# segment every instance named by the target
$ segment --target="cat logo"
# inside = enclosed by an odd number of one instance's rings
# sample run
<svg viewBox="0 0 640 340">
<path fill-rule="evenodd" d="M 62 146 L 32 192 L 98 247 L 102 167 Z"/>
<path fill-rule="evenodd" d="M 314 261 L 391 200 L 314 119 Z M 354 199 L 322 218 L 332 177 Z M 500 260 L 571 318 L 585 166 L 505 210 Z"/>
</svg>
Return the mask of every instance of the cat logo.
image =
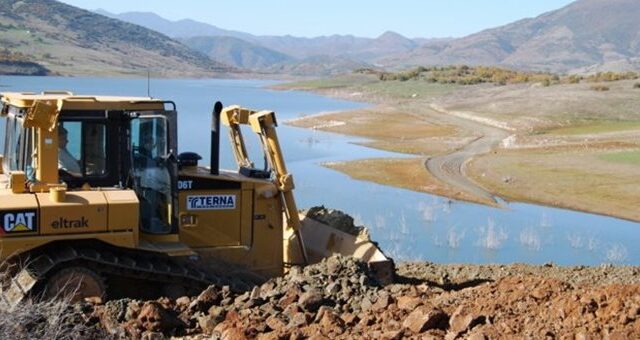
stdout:
<svg viewBox="0 0 640 340">
<path fill-rule="evenodd" d="M 0 220 L 3 224 L 2 230 L 7 233 L 11 233 L 32 232 L 37 231 L 37 221 L 36 210 L 30 211 L 4 211 L 0 212 Z"/>
</svg>

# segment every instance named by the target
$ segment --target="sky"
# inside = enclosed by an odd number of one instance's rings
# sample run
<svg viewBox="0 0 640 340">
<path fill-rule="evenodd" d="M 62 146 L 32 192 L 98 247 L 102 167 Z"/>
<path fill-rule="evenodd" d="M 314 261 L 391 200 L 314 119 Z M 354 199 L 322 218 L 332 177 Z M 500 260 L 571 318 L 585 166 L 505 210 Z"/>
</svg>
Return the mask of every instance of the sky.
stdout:
<svg viewBox="0 0 640 340">
<path fill-rule="evenodd" d="M 520 19 L 537 16 L 545 12 L 563 7 L 574 0 L 371 0 L 226 0 L 164 0 L 142 1 L 120 0 L 62 0 L 62 2 L 89 10 L 102 9 L 115 13 L 134 11 L 153 12 L 169 20 L 191 19 L 211 24 L 224 29 L 240 31 L 258 35 L 289 35 L 305 37 L 339 34 L 350 34 L 362 37 L 376 37 L 387 31 L 393 31 L 410 38 L 460 37 L 486 29 L 506 24 Z"/>
</svg>

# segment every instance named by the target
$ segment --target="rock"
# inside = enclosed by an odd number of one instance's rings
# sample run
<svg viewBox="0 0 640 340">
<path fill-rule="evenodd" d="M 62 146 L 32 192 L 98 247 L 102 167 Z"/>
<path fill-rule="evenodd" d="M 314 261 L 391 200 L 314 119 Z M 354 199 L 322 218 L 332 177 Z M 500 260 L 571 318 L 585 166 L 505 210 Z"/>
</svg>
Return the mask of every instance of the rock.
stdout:
<svg viewBox="0 0 640 340">
<path fill-rule="evenodd" d="M 85 297 L 84 300 L 86 302 L 95 305 L 99 305 L 103 304 L 103 301 L 101 297 L 95 296 L 91 296 L 93 297 Z"/>
<path fill-rule="evenodd" d="M 268 300 L 277 296 L 281 296 L 282 295 L 277 288 L 276 284 L 272 281 L 269 281 L 261 286 L 260 289 L 260 297 L 263 299 Z"/>
<path fill-rule="evenodd" d="M 142 306 L 142 302 L 137 300 L 131 300 L 127 305 L 127 307 L 125 315 L 125 320 L 128 320 L 137 319 L 138 316 L 140 312 Z"/>
<path fill-rule="evenodd" d="M 359 318 L 355 315 L 351 313 L 343 313 L 340 317 L 344 322 L 347 326 L 352 326 L 356 324 L 359 320 Z"/>
<path fill-rule="evenodd" d="M 286 326 L 286 324 L 280 317 L 276 316 L 271 316 L 266 319 L 266 324 L 271 330 L 278 331 L 283 330 Z"/>
<path fill-rule="evenodd" d="M 225 309 L 219 306 L 212 306 L 208 311 L 207 313 L 211 316 L 215 317 L 213 318 L 221 319 L 220 321 L 224 320 L 225 316 Z"/>
<path fill-rule="evenodd" d="M 306 314 L 302 312 L 297 312 L 299 313 L 294 314 L 292 318 L 290 320 L 288 325 L 286 326 L 289 328 L 297 328 L 308 325 L 308 322 Z"/>
<path fill-rule="evenodd" d="M 459 306 L 454 312 L 451 316 L 449 320 L 449 330 L 457 334 L 465 332 L 471 329 L 475 320 L 480 318 L 479 316 L 475 316 L 467 311 L 464 306 Z"/>
<path fill-rule="evenodd" d="M 191 301 L 189 297 L 185 296 L 183 296 L 175 300 L 175 302 L 176 308 L 183 311 L 184 310 L 188 307 Z"/>
<path fill-rule="evenodd" d="M 221 300 L 220 305 L 224 306 L 228 306 L 232 304 L 235 301 L 232 298 L 228 297 Z"/>
<path fill-rule="evenodd" d="M 332 275 L 336 275 L 339 274 L 339 273 L 342 268 L 342 264 L 339 256 L 332 256 L 326 259 L 326 263 L 327 273 Z"/>
<path fill-rule="evenodd" d="M 344 322 L 333 310 L 329 309 L 324 312 L 321 319 L 319 323 L 321 327 L 325 330 L 333 332 L 341 335 L 344 331 Z"/>
<path fill-rule="evenodd" d="M 198 311 L 203 312 L 208 310 L 212 306 L 220 302 L 220 295 L 217 288 L 215 286 L 211 285 L 198 295 L 198 297 L 191 302 L 188 308 L 191 313 Z"/>
<path fill-rule="evenodd" d="M 367 311 L 371 309 L 373 304 L 371 302 L 368 297 L 363 297 L 360 303 L 360 309 L 363 311 Z"/>
<path fill-rule="evenodd" d="M 198 322 L 198 324 L 203 333 L 208 334 L 212 334 L 219 321 L 216 320 L 216 318 L 210 315 L 203 315 L 197 318 Z"/>
<path fill-rule="evenodd" d="M 141 337 L 142 340 L 164 340 L 165 338 L 163 334 L 159 332 L 152 332 L 146 331 L 148 332 L 144 332 Z"/>
<path fill-rule="evenodd" d="M 182 323 L 177 317 L 170 312 L 166 310 L 156 301 L 146 301 L 143 305 L 137 318 L 138 325 L 141 329 L 154 332 L 161 332 L 165 333 L 181 325 Z"/>
<path fill-rule="evenodd" d="M 369 282 L 369 280 L 367 276 L 365 275 L 360 275 L 358 282 L 360 286 L 364 286 L 368 284 Z"/>
<path fill-rule="evenodd" d="M 239 305 L 244 303 L 249 300 L 250 294 L 251 293 L 247 292 L 238 296 L 234 299 L 234 304 Z"/>
<path fill-rule="evenodd" d="M 340 290 L 341 288 L 339 283 L 337 282 L 332 282 L 325 288 L 325 292 L 329 295 L 333 295 L 337 294 Z"/>
<path fill-rule="evenodd" d="M 305 213 L 307 217 L 328 225 L 334 228 L 348 233 L 352 235 L 366 237 L 368 234 L 365 228 L 361 226 L 355 226 L 353 218 L 341 211 L 332 209 L 328 209 L 323 206 L 313 207 L 306 211 Z"/>
<path fill-rule="evenodd" d="M 264 304 L 258 308 L 266 315 L 277 315 L 281 313 L 281 310 L 275 306 L 275 302 L 272 302 Z"/>
<path fill-rule="evenodd" d="M 310 340 L 328 340 L 330 339 L 320 334 L 314 334 L 307 339 Z"/>
<path fill-rule="evenodd" d="M 323 301 L 323 295 L 318 289 L 313 289 L 309 291 L 302 294 L 299 299 L 298 303 L 300 307 L 307 311 L 313 312 L 317 311 L 320 306 L 322 305 Z"/>
<path fill-rule="evenodd" d="M 297 266 L 292 266 L 287 274 L 287 278 L 291 280 L 293 282 L 299 282 L 304 280 L 303 271 L 301 267 Z"/>
<path fill-rule="evenodd" d="M 403 323 L 403 327 L 410 330 L 415 333 L 418 334 L 430 329 L 443 328 L 443 323 L 448 322 L 448 315 L 441 310 L 437 309 L 429 309 L 425 307 L 423 308 L 418 308 L 407 316 Z"/>
<path fill-rule="evenodd" d="M 288 317 L 288 318 L 292 318 L 295 314 L 301 311 L 301 309 L 296 304 L 292 304 L 288 306 L 283 310 L 282 314 Z"/>
<path fill-rule="evenodd" d="M 365 329 L 375 323 L 375 319 L 369 314 L 365 314 L 359 321 L 356 327 L 361 329 Z"/>
<path fill-rule="evenodd" d="M 250 294 L 250 300 L 255 300 L 261 298 L 261 290 L 259 286 L 255 286 L 252 290 Z"/>
<path fill-rule="evenodd" d="M 92 313 L 93 317 L 97 319 L 106 331 L 111 334 L 116 334 L 120 332 L 120 324 L 125 321 L 132 318 L 130 314 L 127 313 L 130 303 L 134 300 L 124 299 L 123 300 L 109 301 L 104 305 L 95 306 Z"/>
<path fill-rule="evenodd" d="M 388 340 L 398 340 L 402 339 L 403 335 L 403 331 L 402 329 L 398 329 L 398 330 L 387 331 L 383 333 L 382 332 L 381 339 Z"/>
<path fill-rule="evenodd" d="M 575 340 L 590 340 L 589 334 L 588 336 L 587 334 L 580 332 L 579 332 L 575 334 Z"/>
<path fill-rule="evenodd" d="M 221 333 L 221 335 L 220 339 L 223 340 L 240 340 L 247 339 L 247 338 L 242 330 L 235 328 L 229 328 L 227 329 Z"/>
<path fill-rule="evenodd" d="M 487 340 L 487 338 L 485 334 L 481 332 L 476 332 L 468 336 L 467 339 L 468 340 Z"/>
<path fill-rule="evenodd" d="M 387 295 L 382 295 L 384 296 L 379 296 L 375 303 L 372 307 L 374 311 L 379 311 L 388 307 L 391 302 L 391 298 Z"/>
<path fill-rule="evenodd" d="M 298 301 L 300 291 L 296 289 L 289 289 L 282 298 L 281 297 L 278 303 L 280 307 L 285 308 L 295 302 Z"/>
<path fill-rule="evenodd" d="M 423 304 L 423 302 L 421 298 L 408 296 L 402 296 L 398 298 L 397 302 L 398 308 L 403 309 L 401 310 L 411 311 L 415 310 L 418 306 Z"/>
</svg>

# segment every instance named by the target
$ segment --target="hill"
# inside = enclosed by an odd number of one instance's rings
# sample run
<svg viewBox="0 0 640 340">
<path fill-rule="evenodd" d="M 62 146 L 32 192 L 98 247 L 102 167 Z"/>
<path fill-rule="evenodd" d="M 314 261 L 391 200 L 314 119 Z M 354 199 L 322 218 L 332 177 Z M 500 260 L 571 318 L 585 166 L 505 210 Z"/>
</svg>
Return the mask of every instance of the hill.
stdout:
<svg viewBox="0 0 640 340">
<path fill-rule="evenodd" d="M 294 62 L 294 58 L 290 56 L 241 39 L 229 36 L 198 36 L 194 37 L 180 39 L 183 43 L 193 49 L 222 62 L 239 68 L 256 69 L 263 69 L 279 63 L 285 63 Z"/>
<path fill-rule="evenodd" d="M 0 74 L 5 75 L 30 75 L 43 76 L 51 74 L 50 70 L 37 63 L 29 61 L 28 57 L 20 53 L 14 53 L 6 49 L 0 51 Z"/>
<path fill-rule="evenodd" d="M 633 0 L 579 0 L 563 8 L 543 14 L 535 18 L 525 19 L 503 26 L 487 30 L 461 38 L 448 41 L 427 42 L 422 46 L 403 55 L 386 58 L 384 65 L 442 65 L 446 64 L 499 65 L 511 67 L 560 72 L 565 72 L 580 68 L 603 70 L 609 70 L 609 64 L 616 72 L 631 69 L 637 64 L 637 57 L 640 50 L 640 23 L 637 19 L 640 15 L 640 2 Z"/>
<path fill-rule="evenodd" d="M 113 19 L 52 0 L 5 0 L 0 2 L 0 45 L 13 53 L 18 53 L 25 56 L 27 60 L 22 61 L 38 64 L 52 72 L 64 75 L 140 75 L 150 69 L 153 74 L 160 76 L 212 76 L 232 69 L 205 56 L 164 35 L 139 26 Z"/>
<path fill-rule="evenodd" d="M 249 41 L 253 41 L 255 37 L 250 34 L 242 32 L 223 29 L 216 26 L 189 19 L 185 19 L 174 21 L 169 20 L 151 12 L 127 12 L 119 14 L 114 14 L 102 9 L 96 9 L 95 13 L 123 21 L 136 24 L 150 29 L 156 31 L 173 38 L 188 38 L 202 36 L 224 36 L 233 37 Z"/>
</svg>

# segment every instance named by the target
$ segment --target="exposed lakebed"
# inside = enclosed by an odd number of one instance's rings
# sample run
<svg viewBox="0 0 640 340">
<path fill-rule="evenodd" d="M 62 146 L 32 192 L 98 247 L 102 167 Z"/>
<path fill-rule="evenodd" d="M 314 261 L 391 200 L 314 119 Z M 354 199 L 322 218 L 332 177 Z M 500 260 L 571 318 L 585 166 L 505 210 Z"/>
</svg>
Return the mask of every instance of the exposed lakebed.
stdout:
<svg viewBox="0 0 640 340">
<path fill-rule="evenodd" d="M 501 209 L 454 201 L 436 196 L 354 180 L 345 175 L 320 166 L 325 162 L 384 157 L 408 157 L 403 155 L 371 149 L 353 143 L 357 138 L 312 130 L 299 129 L 282 124 L 286 120 L 320 112 L 363 108 L 364 104 L 337 100 L 297 91 L 274 91 L 263 88 L 274 83 L 266 81 L 230 80 L 151 79 L 151 96 L 175 101 L 179 114 L 179 151 L 195 151 L 202 155 L 204 164 L 208 163 L 210 114 L 214 101 L 220 100 L 226 105 L 238 104 L 250 108 L 275 110 L 280 123 L 279 135 L 290 172 L 294 175 L 296 186 L 295 194 L 300 208 L 320 205 L 343 210 L 356 218 L 356 222 L 367 225 L 373 237 L 386 252 L 397 260 L 426 260 L 441 263 L 510 263 L 514 262 L 539 263 L 553 262 L 564 265 L 589 265 L 607 263 L 640 265 L 640 224 L 609 217 L 527 204 L 512 203 Z M 147 79 L 32 77 L 1 77 L 2 91 L 68 90 L 80 94 L 147 96 Z M 235 169 L 227 139 L 222 138 L 222 167 Z M 255 145 L 250 152 L 257 152 Z"/>
</svg>

